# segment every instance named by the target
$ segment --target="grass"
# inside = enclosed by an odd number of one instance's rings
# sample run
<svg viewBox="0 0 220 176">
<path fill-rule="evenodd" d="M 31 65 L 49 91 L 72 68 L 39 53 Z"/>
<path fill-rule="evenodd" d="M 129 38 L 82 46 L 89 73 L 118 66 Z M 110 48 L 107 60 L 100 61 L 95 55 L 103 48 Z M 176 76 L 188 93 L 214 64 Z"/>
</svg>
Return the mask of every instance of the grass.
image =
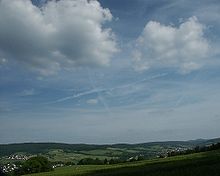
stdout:
<svg viewBox="0 0 220 176">
<path fill-rule="evenodd" d="M 206 176 L 220 176 L 220 150 L 215 151 L 205 152 L 187 155 L 185 155 L 161 159 L 148 160 L 137 162 L 121 164 L 111 165 L 89 166 L 76 166 L 59 168 L 54 171 L 45 173 L 33 174 L 28 176 L 147 176 Z"/>
</svg>

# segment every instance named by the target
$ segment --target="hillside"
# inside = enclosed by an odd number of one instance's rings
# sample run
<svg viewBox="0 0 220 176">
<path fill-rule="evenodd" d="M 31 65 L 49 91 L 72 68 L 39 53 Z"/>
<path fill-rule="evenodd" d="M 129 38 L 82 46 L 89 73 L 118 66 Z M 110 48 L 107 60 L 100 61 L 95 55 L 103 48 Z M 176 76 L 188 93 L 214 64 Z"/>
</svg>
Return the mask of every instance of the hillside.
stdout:
<svg viewBox="0 0 220 176">
<path fill-rule="evenodd" d="M 216 150 L 214 151 L 204 152 L 187 155 L 160 159 L 149 160 L 131 163 L 113 165 L 97 166 L 76 166 L 59 168 L 54 171 L 46 173 L 34 174 L 28 176 L 79 176 L 77 175 L 86 176 L 137 176 L 135 175 L 142 176 L 178 176 L 219 176 L 220 170 L 220 150 Z"/>
<path fill-rule="evenodd" d="M 83 151 L 96 150 L 110 148 L 116 148 L 125 149 L 123 148 L 131 149 L 143 147 L 144 148 L 149 148 L 153 146 L 161 146 L 165 148 L 168 147 L 179 147 L 177 146 L 193 147 L 197 145 L 206 145 L 219 142 L 220 138 L 215 138 L 217 139 L 211 139 L 207 140 L 203 139 L 186 141 L 175 141 L 155 142 L 144 143 L 134 144 L 123 144 L 103 145 L 82 144 L 75 144 L 55 143 L 25 143 L 5 144 L 0 144 L 0 156 L 2 156 L 9 155 L 14 153 L 23 152 L 31 154 L 45 153 L 52 149 L 60 149 L 64 151 Z"/>
<path fill-rule="evenodd" d="M 203 139 L 187 141 L 174 141 L 158 142 L 154 142 L 138 144 L 125 144 L 103 145 L 74 144 L 50 143 L 35 143 L 13 144 L 8 144 L 0 145 L 0 166 L 3 166 L 9 163 L 11 168 L 13 164 L 19 165 L 29 158 L 35 156 L 40 155 L 48 158 L 50 162 L 52 162 L 54 166 L 65 165 L 73 165 L 77 164 L 81 161 L 86 158 L 90 158 L 94 160 L 99 159 L 102 163 L 105 160 L 115 160 L 111 163 L 116 163 L 125 161 L 130 160 L 137 160 L 137 158 L 147 159 L 151 159 L 159 157 L 165 157 L 169 152 L 174 151 L 184 151 L 195 147 L 196 146 L 203 146 L 212 144 L 217 143 L 220 139 L 216 138 L 217 139 L 205 140 Z"/>
<path fill-rule="evenodd" d="M 69 162 L 78 163 L 80 159 L 87 158 L 98 158 L 101 160 L 115 158 L 126 160 L 132 157 L 141 156 L 145 159 L 151 159 L 157 157 L 162 154 L 166 154 L 168 151 L 175 150 L 185 150 L 191 148 L 193 148 L 198 145 L 202 146 L 211 144 L 220 141 L 218 137 L 217 139 L 205 140 L 178 141 L 156 142 L 145 143 L 137 144 L 125 144 L 103 145 L 74 144 L 50 143 L 34 143 L 12 144 L 8 144 L 0 145 L 0 164 L 12 163 L 16 161 L 22 161 L 29 157 L 37 155 L 41 155 L 46 157 L 52 162 L 60 162 L 65 163 Z"/>
</svg>

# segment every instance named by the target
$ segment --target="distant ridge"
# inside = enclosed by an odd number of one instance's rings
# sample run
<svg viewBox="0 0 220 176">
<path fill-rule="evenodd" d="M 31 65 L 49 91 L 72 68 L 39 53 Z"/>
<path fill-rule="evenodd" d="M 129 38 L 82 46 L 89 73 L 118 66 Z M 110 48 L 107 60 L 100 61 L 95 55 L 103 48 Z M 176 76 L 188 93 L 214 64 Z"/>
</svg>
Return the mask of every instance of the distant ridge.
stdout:
<svg viewBox="0 0 220 176">
<path fill-rule="evenodd" d="M 200 139 L 185 141 L 170 141 L 156 142 L 152 142 L 133 144 L 125 144 L 127 143 L 121 144 L 108 144 L 104 145 L 92 144 L 73 144 L 59 143 L 53 142 L 55 143 L 50 142 L 46 143 L 43 142 L 37 143 L 32 142 L 28 143 L 24 143 L 4 144 L 0 144 L 0 156 L 9 155 L 13 153 L 22 152 L 26 152 L 31 154 L 44 153 L 51 149 L 61 149 L 65 151 L 75 151 L 88 150 L 105 149 L 109 147 L 122 148 L 128 148 L 126 149 L 137 147 L 149 147 L 154 145 L 167 146 L 177 146 L 177 147 L 182 145 L 190 147 L 209 145 L 215 143 L 220 142 L 220 138 L 215 138 L 213 139 Z"/>
</svg>

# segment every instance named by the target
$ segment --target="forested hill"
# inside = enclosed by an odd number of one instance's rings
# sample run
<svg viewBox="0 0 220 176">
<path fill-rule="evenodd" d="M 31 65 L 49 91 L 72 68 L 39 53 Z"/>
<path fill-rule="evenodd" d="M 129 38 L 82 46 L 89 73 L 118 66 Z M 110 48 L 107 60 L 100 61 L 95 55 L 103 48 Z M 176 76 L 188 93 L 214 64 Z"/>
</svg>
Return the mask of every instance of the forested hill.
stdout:
<svg viewBox="0 0 220 176">
<path fill-rule="evenodd" d="M 101 149 L 105 149 L 110 147 L 114 148 L 118 148 L 125 149 L 123 148 L 129 149 L 138 148 L 147 148 L 155 145 L 160 146 L 164 148 L 169 147 L 183 147 L 181 146 L 188 147 L 202 146 L 220 142 L 220 138 L 214 138 L 216 139 L 211 139 L 207 140 L 203 139 L 194 140 L 186 141 L 174 141 L 158 142 L 154 142 L 135 144 L 121 144 L 105 145 L 101 145 L 81 144 L 74 144 L 54 143 L 27 143 L 7 144 L 1 144 L 0 147 L 0 156 L 8 155 L 19 152 L 23 152 L 32 154 L 45 153 L 52 149 L 60 149 L 66 152 L 80 151 L 84 150 L 85 151 Z"/>
</svg>

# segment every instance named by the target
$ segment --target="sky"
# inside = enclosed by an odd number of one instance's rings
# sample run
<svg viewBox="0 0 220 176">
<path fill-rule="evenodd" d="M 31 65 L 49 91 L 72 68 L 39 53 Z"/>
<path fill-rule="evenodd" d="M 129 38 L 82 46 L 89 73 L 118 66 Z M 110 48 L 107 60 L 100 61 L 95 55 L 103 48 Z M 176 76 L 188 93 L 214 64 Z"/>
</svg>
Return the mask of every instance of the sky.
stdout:
<svg viewBox="0 0 220 176">
<path fill-rule="evenodd" d="M 174 140 L 188 140 L 202 138 L 215 138 L 220 136 L 220 50 L 220 2 L 216 0 L 201 0 L 197 1 L 185 0 L 98 0 L 60 0 L 56 1 L 38 0 L 0 0 L 0 143 L 43 142 L 83 143 L 94 144 L 133 143 Z"/>
</svg>

